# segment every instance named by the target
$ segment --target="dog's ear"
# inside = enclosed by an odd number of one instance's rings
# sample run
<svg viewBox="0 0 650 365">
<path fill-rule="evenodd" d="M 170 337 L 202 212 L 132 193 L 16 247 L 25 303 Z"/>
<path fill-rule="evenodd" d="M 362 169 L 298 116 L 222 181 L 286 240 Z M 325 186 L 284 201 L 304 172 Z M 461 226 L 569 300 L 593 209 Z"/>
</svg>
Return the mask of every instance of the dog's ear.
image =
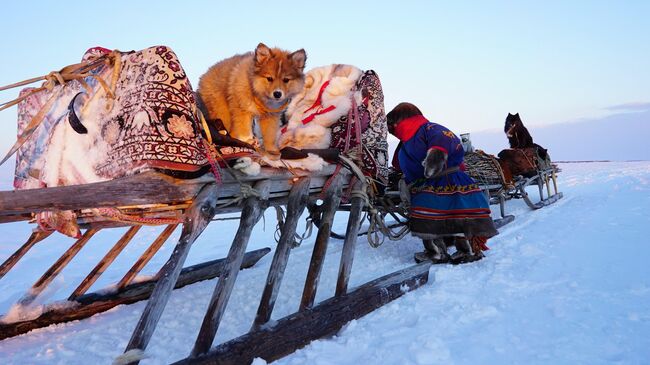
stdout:
<svg viewBox="0 0 650 365">
<path fill-rule="evenodd" d="M 294 52 L 289 55 L 289 59 L 292 61 L 297 68 L 304 69 L 306 62 L 306 57 L 307 59 L 306 53 L 304 49 L 301 49 L 295 52 Z"/>
<path fill-rule="evenodd" d="M 271 49 L 264 44 L 263 43 L 259 43 L 255 50 L 255 61 L 257 65 L 260 65 L 266 62 L 272 55 Z"/>
</svg>

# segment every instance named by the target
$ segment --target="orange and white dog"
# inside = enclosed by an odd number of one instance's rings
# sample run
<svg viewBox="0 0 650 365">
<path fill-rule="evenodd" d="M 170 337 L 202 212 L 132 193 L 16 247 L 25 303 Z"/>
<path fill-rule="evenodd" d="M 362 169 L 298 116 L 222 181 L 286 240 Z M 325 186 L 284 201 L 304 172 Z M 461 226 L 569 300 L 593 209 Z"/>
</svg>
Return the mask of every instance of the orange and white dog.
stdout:
<svg viewBox="0 0 650 365">
<path fill-rule="evenodd" d="M 209 120 L 220 119 L 232 137 L 250 143 L 255 141 L 253 127 L 254 119 L 259 124 L 265 151 L 272 155 L 278 155 L 277 137 L 281 115 L 286 109 L 292 97 L 302 90 L 304 81 L 304 69 L 306 61 L 306 52 L 302 49 L 292 53 L 276 48 L 270 48 L 260 42 L 254 52 L 238 55 L 221 61 L 210 68 L 200 79 L 197 91 Z"/>
</svg>

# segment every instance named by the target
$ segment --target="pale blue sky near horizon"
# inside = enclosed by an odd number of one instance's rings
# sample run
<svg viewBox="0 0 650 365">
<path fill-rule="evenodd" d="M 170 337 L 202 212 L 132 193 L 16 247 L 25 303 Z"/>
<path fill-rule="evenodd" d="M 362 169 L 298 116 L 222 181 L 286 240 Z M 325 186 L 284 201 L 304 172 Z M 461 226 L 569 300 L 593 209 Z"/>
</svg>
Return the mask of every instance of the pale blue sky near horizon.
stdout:
<svg viewBox="0 0 650 365">
<path fill-rule="evenodd" d="M 136 50 L 159 44 L 169 45 L 177 54 L 193 85 L 197 85 L 199 76 L 218 60 L 252 50 L 259 42 L 291 50 L 304 48 L 308 55 L 307 68 L 333 63 L 347 63 L 377 71 L 382 81 L 387 111 L 400 101 L 410 101 L 420 106 L 428 117 L 458 132 L 500 129 L 508 112 L 519 112 L 527 125 L 541 125 L 601 117 L 629 109 L 650 107 L 650 1 L 402 1 L 328 1 L 319 3 L 294 1 L 212 1 L 116 1 L 107 2 L 61 1 L 43 3 L 13 2 L 5 4 L 0 29 L 3 36 L 3 55 L 0 59 L 0 86 L 43 74 L 78 61 L 85 50 L 94 46 L 125 50 Z M 7 150 L 15 138 L 15 108 L 0 113 L 0 149 Z M 14 98 L 18 90 L 0 92 L 0 102 Z"/>
</svg>

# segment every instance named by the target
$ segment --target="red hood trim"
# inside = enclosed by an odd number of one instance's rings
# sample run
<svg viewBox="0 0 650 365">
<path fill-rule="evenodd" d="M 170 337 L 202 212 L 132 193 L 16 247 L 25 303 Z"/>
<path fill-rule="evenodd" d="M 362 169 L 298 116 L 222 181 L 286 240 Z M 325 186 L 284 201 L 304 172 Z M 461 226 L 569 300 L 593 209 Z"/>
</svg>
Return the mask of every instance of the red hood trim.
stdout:
<svg viewBox="0 0 650 365">
<path fill-rule="evenodd" d="M 423 115 L 419 115 L 404 119 L 395 126 L 394 135 L 401 141 L 406 141 L 412 138 L 417 131 L 420 127 L 429 122 Z"/>
</svg>

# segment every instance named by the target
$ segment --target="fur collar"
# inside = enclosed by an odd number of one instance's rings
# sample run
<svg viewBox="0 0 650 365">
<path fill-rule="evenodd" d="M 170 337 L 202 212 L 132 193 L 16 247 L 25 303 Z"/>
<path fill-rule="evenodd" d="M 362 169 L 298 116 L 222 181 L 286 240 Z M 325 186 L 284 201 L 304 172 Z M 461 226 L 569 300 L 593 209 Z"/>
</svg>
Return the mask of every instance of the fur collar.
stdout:
<svg viewBox="0 0 650 365">
<path fill-rule="evenodd" d="M 429 122 L 424 116 L 418 115 L 420 116 L 415 116 L 405 119 L 398 123 L 395 127 L 394 135 L 401 141 L 406 141 L 412 138 L 421 126 Z"/>
</svg>

